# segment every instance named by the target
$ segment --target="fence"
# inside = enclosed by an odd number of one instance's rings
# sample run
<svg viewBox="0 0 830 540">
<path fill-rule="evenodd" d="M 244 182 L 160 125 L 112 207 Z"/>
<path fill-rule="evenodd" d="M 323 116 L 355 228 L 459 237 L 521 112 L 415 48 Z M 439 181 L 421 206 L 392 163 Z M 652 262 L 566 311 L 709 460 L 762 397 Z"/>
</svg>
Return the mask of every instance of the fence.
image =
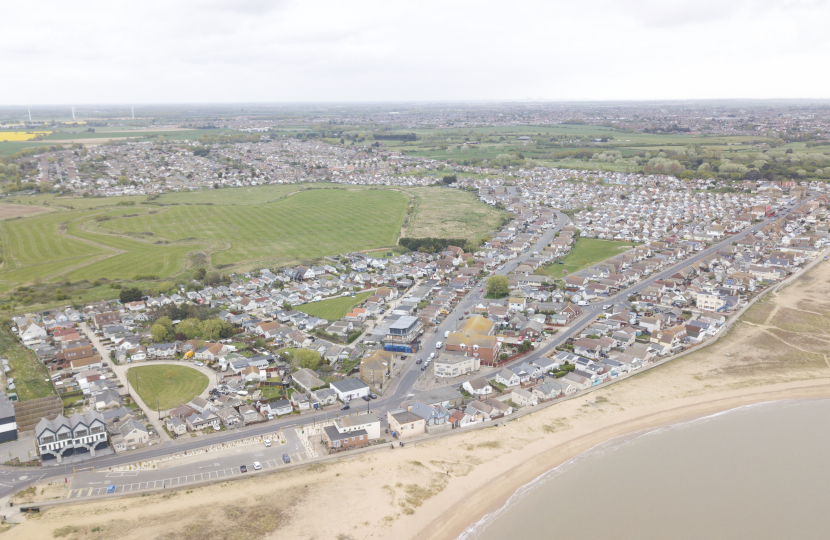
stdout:
<svg viewBox="0 0 830 540">
<path fill-rule="evenodd" d="M 34 430 L 37 424 L 43 417 L 52 420 L 63 413 L 63 403 L 60 397 L 55 395 L 26 401 L 14 403 L 15 415 L 15 420 L 17 424 L 19 433 L 22 433 Z"/>
</svg>

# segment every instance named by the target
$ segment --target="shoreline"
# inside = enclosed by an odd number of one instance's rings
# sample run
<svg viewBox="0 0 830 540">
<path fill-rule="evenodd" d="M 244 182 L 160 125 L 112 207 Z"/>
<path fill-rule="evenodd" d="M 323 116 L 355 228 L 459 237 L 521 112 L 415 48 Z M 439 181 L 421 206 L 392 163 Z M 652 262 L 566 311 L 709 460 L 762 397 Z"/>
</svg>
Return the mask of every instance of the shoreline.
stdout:
<svg viewBox="0 0 830 540">
<path fill-rule="evenodd" d="M 486 490 L 476 490 L 473 494 L 463 495 L 463 499 L 447 507 L 445 511 L 434 517 L 421 529 L 406 537 L 430 540 L 456 540 L 479 525 L 486 517 L 500 510 L 520 489 L 574 458 L 596 447 L 618 438 L 635 436 L 640 433 L 705 417 L 749 405 L 790 400 L 830 399 L 830 379 L 823 382 L 805 381 L 763 387 L 754 392 L 729 392 L 700 397 L 663 411 L 650 412 L 625 421 L 597 429 L 562 442 L 503 472 L 488 481 L 490 487 Z"/>
</svg>

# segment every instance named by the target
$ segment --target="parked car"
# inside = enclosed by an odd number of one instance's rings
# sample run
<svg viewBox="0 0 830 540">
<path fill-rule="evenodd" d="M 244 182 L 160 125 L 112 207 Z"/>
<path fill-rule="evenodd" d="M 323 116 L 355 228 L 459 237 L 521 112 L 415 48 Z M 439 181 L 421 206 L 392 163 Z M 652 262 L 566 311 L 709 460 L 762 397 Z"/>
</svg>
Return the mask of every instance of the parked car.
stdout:
<svg viewBox="0 0 830 540">
<path fill-rule="evenodd" d="M 291 462 L 290 458 L 288 454 L 283 454 L 282 459 L 285 464 L 289 464 Z"/>
<path fill-rule="evenodd" d="M 200 361 L 194 361 L 194 365 L 197 366 L 204 366 L 204 363 Z"/>
<path fill-rule="evenodd" d="M 349 403 L 345 403 L 340 409 L 341 410 L 346 410 L 350 409 Z"/>
<path fill-rule="evenodd" d="M 114 485 L 109 485 L 106 492 L 107 494 L 111 494 L 115 492 L 116 486 Z"/>
<path fill-rule="evenodd" d="M 369 397 L 372 399 L 376 399 L 378 398 L 377 394 L 372 392 L 372 393 L 369 394 Z"/>
<path fill-rule="evenodd" d="M 443 347 L 443 342 L 439 341 L 436 344 L 436 349 L 441 349 L 442 345 Z"/>
<path fill-rule="evenodd" d="M 262 469 L 262 466 L 260 462 L 256 461 L 254 461 L 253 464 L 254 470 L 258 470 Z"/>
<path fill-rule="evenodd" d="M 362 395 L 362 399 L 368 402 L 371 398 L 367 395 L 363 396 Z"/>
<path fill-rule="evenodd" d="M 241 465 L 240 468 L 240 472 L 242 473 L 246 473 L 248 472 L 247 467 L 246 465 Z"/>
<path fill-rule="evenodd" d="M 419 358 L 416 362 L 416 364 L 420 364 L 422 363 L 422 359 Z"/>
<path fill-rule="evenodd" d="M 265 447 L 271 447 L 272 443 L 273 442 L 269 439 L 266 439 L 264 442 Z"/>
</svg>

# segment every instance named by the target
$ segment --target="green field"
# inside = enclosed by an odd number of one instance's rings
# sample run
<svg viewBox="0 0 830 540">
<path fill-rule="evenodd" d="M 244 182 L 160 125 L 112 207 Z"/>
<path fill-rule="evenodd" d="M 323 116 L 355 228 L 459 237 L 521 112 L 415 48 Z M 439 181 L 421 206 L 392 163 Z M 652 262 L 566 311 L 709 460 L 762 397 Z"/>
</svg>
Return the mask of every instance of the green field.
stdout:
<svg viewBox="0 0 830 540">
<path fill-rule="evenodd" d="M 224 272 L 283 267 L 291 264 L 314 263 L 324 256 L 356 251 L 393 248 L 401 234 L 412 237 L 435 236 L 481 239 L 496 230 L 506 214 L 479 202 L 472 193 L 448 188 L 382 188 L 348 187 L 320 184 L 266 186 L 171 193 L 150 199 L 144 197 L 94 198 L 59 197 L 53 194 L 8 197 L 3 203 L 43 206 L 54 211 L 0 221 L 0 293 L 8 311 L 13 305 L 42 308 L 55 304 L 59 290 L 71 296 L 59 305 L 92 301 L 117 296 L 105 280 L 136 281 L 153 288 L 149 280 L 186 278 L 191 270 L 198 267 Z"/>
<path fill-rule="evenodd" d="M 209 381 L 206 375 L 188 366 L 162 365 L 132 367 L 127 372 L 128 380 L 131 386 L 138 394 L 147 406 L 152 408 L 158 406 L 162 410 L 167 410 L 188 402 L 194 397 L 198 396 L 207 388 Z"/>
<path fill-rule="evenodd" d="M 537 270 L 538 274 L 549 276 L 556 279 L 560 279 L 573 273 L 626 251 L 637 245 L 633 243 L 602 240 L 589 238 L 578 238 L 572 250 L 565 258 L 562 264 L 552 264 Z"/>
<path fill-rule="evenodd" d="M 341 319 L 355 307 L 371 295 L 373 291 L 357 293 L 354 297 L 339 297 L 312 303 L 297 306 L 296 310 L 333 322 Z"/>
</svg>

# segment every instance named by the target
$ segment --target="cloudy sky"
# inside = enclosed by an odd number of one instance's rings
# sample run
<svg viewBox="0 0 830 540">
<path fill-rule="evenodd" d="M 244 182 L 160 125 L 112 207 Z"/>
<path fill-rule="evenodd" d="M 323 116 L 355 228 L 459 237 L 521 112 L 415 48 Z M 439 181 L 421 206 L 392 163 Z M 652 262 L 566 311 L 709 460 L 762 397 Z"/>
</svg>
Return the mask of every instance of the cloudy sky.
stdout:
<svg viewBox="0 0 830 540">
<path fill-rule="evenodd" d="M 0 104 L 355 101 L 531 100 L 600 100 L 726 98 L 830 98 L 830 0 L 631 0 L 467 1 L 235 0 L 31 1 L 3 3 L 0 7 L 0 68 L 5 82 L 0 86 Z"/>
</svg>

